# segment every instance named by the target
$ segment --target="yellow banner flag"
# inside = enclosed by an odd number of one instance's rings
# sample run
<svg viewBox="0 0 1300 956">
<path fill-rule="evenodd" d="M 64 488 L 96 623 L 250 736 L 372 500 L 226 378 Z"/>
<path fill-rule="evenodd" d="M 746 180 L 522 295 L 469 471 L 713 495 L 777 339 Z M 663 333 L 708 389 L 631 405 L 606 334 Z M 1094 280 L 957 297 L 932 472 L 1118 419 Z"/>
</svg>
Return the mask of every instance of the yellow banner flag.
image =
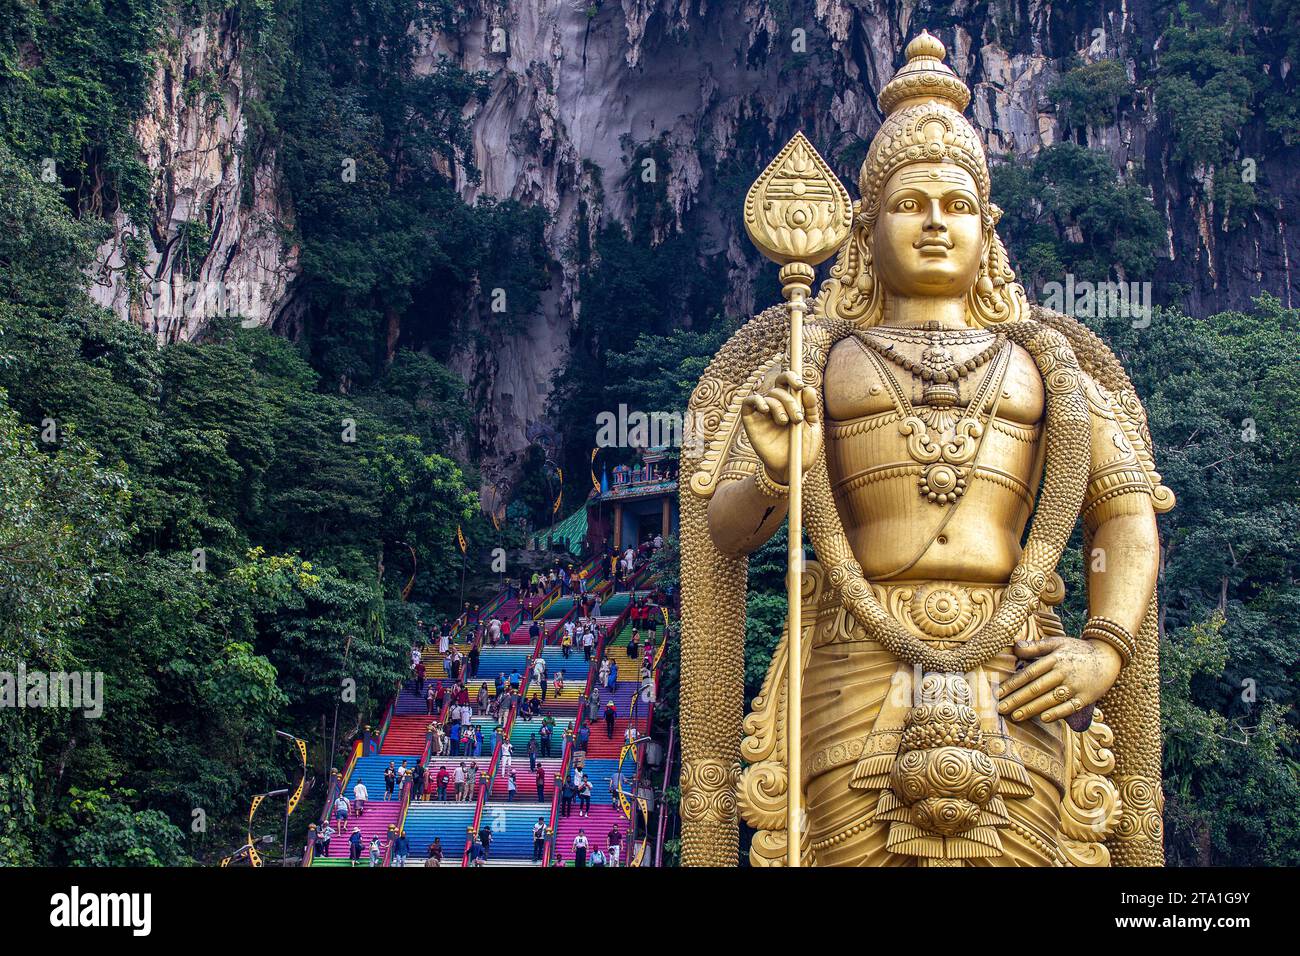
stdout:
<svg viewBox="0 0 1300 956">
<path fill-rule="evenodd" d="M 264 799 L 265 794 L 259 794 L 254 796 L 251 805 L 248 818 L 248 829 L 247 840 L 249 847 L 249 855 L 250 865 L 254 867 L 262 867 L 262 858 L 255 848 L 252 833 L 252 824 L 254 815 L 258 807 Z"/>
<path fill-rule="evenodd" d="M 294 742 L 299 751 L 302 765 L 300 779 L 294 792 L 290 797 L 288 802 L 287 815 L 292 815 L 300 801 L 304 791 L 307 760 L 307 749 L 304 741 L 295 737 Z"/>
<path fill-rule="evenodd" d="M 467 553 L 467 543 L 462 531 L 461 526 L 458 525 L 457 530 L 457 539 L 459 548 L 463 554 Z"/>
</svg>

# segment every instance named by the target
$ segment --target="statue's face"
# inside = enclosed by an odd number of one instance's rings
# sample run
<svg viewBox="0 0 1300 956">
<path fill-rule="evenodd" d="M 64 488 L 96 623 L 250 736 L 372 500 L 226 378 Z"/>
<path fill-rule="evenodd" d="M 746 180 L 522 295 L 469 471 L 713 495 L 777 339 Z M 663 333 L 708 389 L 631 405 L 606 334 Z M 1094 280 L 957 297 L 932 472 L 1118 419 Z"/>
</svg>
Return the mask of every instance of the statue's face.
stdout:
<svg viewBox="0 0 1300 956">
<path fill-rule="evenodd" d="M 976 185 L 969 173 L 959 166 L 940 162 L 924 162 L 905 165 L 891 175 L 882 188 L 880 210 L 873 232 L 873 257 L 876 274 L 886 291 L 908 296 L 964 296 L 976 282 L 983 251 L 982 223 Z"/>
</svg>

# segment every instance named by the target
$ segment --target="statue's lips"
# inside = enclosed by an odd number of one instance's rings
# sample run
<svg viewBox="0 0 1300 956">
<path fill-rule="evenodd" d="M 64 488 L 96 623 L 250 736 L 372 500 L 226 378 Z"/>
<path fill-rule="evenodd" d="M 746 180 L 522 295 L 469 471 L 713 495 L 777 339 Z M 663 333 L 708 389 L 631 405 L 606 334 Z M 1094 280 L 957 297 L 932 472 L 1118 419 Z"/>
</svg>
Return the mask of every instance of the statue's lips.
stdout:
<svg viewBox="0 0 1300 956">
<path fill-rule="evenodd" d="M 952 248 L 952 243 L 943 239 L 925 239 L 913 244 L 915 248 L 924 254 L 942 256 L 946 256 L 947 251 Z"/>
</svg>

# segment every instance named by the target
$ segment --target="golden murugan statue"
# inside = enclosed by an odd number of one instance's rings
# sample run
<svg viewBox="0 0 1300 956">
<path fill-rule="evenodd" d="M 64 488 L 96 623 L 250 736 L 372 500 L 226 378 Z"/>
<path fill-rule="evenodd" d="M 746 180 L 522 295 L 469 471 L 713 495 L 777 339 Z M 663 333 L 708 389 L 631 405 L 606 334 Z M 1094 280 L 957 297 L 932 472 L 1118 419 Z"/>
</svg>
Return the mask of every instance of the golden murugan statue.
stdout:
<svg viewBox="0 0 1300 956">
<path fill-rule="evenodd" d="M 788 305 L 768 309 L 740 329 L 712 361 L 690 399 L 698 440 L 684 450 L 681 487 L 683 600 L 682 771 L 683 863 L 735 866 L 741 817 L 757 830 L 749 858 L 756 865 L 1158 865 L 1163 863 L 1155 584 L 1160 554 L 1155 516 L 1175 503 L 1155 469 L 1145 413 L 1120 363 L 1102 341 L 1072 318 L 1029 305 L 998 239 L 986 157 L 976 132 L 963 116 L 970 92 L 943 62 L 944 46 L 926 32 L 907 45 L 907 63 L 879 95 L 884 121 L 861 168 L 856 204 L 802 135 L 791 141 L 751 190 L 745 212 L 751 236 L 782 268 Z M 800 595 L 763 686 L 742 726 L 746 557 L 787 520 L 804 525 L 817 557 L 790 579 Z M 1057 565 L 1078 518 L 1083 517 L 1089 618 L 1079 638 L 1066 635 L 1053 609 L 1065 596 Z M 807 299 L 815 264 L 834 252 L 837 259 L 815 298 Z M 791 765 L 799 768 L 794 802 L 787 793 Z M 797 849 L 786 846 L 791 822 L 800 834 Z M 791 645 L 800 646 L 797 672 L 791 672 Z"/>
</svg>

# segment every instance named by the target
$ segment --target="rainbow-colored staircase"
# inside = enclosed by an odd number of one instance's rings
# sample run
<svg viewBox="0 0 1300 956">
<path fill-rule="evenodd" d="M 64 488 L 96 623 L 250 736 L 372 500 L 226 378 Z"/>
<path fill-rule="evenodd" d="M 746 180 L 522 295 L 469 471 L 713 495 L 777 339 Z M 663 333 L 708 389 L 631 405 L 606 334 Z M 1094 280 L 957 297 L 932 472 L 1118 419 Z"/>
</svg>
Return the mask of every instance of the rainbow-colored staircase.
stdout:
<svg viewBox="0 0 1300 956">
<path fill-rule="evenodd" d="M 583 828 L 592 847 L 607 848 L 611 829 L 626 835 L 629 821 L 609 785 L 619 772 L 621 752 L 630 723 L 643 735 L 649 727 L 649 709 L 642 704 L 633 723 L 630 708 L 640 682 L 641 652 L 633 659 L 625 655 L 631 628 L 626 622 L 631 593 L 610 594 L 600 558 L 589 563 L 588 590 L 602 596 L 598 623 L 604 637 L 590 663 L 576 647 L 566 659 L 557 639 L 562 623 L 575 613 L 575 598 L 549 595 L 538 615 L 543 637 L 534 644 L 518 598 L 503 591 L 479 611 L 480 621 L 497 617 L 511 622 L 511 640 L 495 647 L 480 645 L 477 672 L 466 681 L 470 704 L 477 710 L 472 723 L 482 728 L 484 744 L 480 755 L 430 756 L 430 723 L 425 694 L 438 681 L 450 691 L 451 685 L 436 646 L 422 650 L 427 677 L 420 687 L 409 681 L 395 695 L 378 738 L 377 753 L 360 756 L 360 744 L 342 783 L 342 791 L 351 799 L 356 781 L 363 780 L 371 796 L 363 816 L 349 818 L 347 830 L 359 825 L 364 843 L 362 864 L 368 864 L 367 850 L 372 835 L 388 843 L 390 832 L 403 831 L 410 845 L 406 867 L 422 867 L 436 838 L 442 844 L 442 866 L 460 866 L 467 858 L 469 833 L 491 831 L 490 847 L 484 865 L 534 865 L 533 830 L 539 819 L 554 831 L 545 858 L 557 852 L 564 865 L 572 864 L 574 837 Z M 540 716 L 529 719 L 514 711 L 492 718 L 478 713 L 476 703 L 481 684 L 493 695 L 496 676 L 520 674 L 526 698 L 542 690 L 533 679 L 533 662 L 537 653 L 546 661 L 547 689 Z M 431 781 L 444 766 L 452 778 L 458 764 L 476 762 L 481 779 L 471 784 L 471 799 L 456 801 L 454 782 L 449 781 L 446 798 L 440 801 L 435 786 L 412 794 L 409 787 L 385 802 L 383 774 L 390 761 L 399 767 L 404 759 L 410 769 L 422 762 Z M 585 695 L 594 686 L 601 651 L 614 657 L 618 676 L 613 693 L 617 717 L 608 734 L 602 708 L 611 695 L 600 687 L 601 714 L 591 721 L 586 751 L 576 753 L 566 731 L 582 725 Z M 590 815 L 581 816 L 577 799 L 567 816 L 559 814 L 558 776 L 584 773 L 592 786 Z M 312 860 L 313 866 L 347 865 L 347 833 L 339 832 L 332 839 L 327 857 Z M 467 659 L 476 629 L 462 615 L 453 638 Z M 554 722 L 550 756 L 540 756 L 540 731 L 543 721 Z M 494 747 L 497 727 L 506 730 L 513 754 L 507 767 L 502 747 Z M 622 769 L 629 785 L 635 772 L 634 753 Z M 530 763 L 529 742 L 537 739 L 539 755 Z M 517 787 L 511 800 L 508 780 L 513 770 Z M 564 688 L 557 692 L 554 681 L 563 672 Z"/>
</svg>

